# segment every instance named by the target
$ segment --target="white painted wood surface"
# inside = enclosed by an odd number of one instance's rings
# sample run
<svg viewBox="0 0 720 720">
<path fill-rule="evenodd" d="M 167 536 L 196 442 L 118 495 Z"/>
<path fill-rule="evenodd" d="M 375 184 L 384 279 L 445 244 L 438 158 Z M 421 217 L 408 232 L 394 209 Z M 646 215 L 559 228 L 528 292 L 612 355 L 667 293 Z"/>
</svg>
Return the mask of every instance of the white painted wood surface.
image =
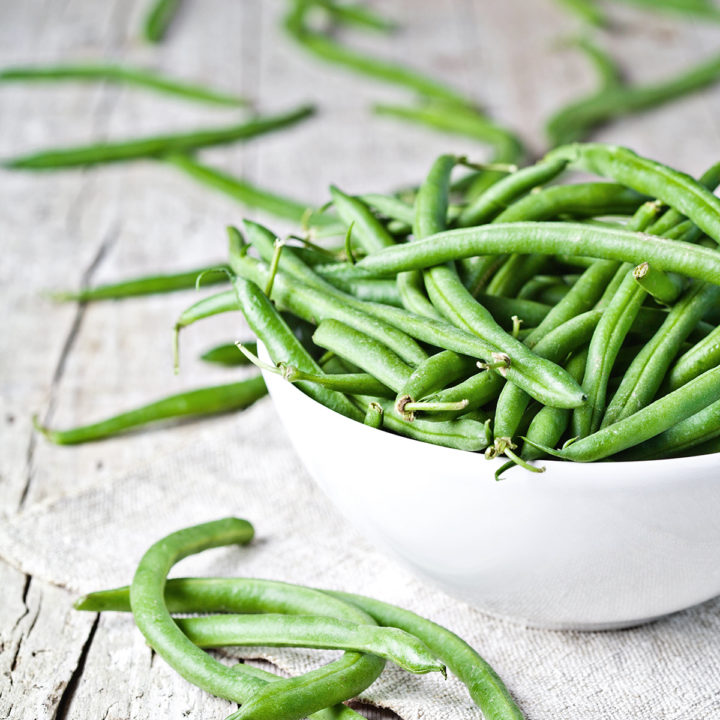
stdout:
<svg viewBox="0 0 720 720">
<path fill-rule="evenodd" d="M 61 426 L 87 421 L 179 389 L 226 379 L 228 374 L 193 361 L 202 348 L 236 337 L 238 329 L 219 318 L 185 337 L 183 374 L 178 378 L 170 371 L 169 326 L 193 293 L 87 306 L 53 305 L 42 292 L 152 271 L 186 268 L 223 258 L 225 225 L 242 218 L 243 209 L 158 163 L 139 163 L 92 170 L 55 173 L 0 173 L 0 279 L 3 301 L 0 359 L 0 510 L 8 515 L 43 500 L 101 483 L 130 467 L 171 453 L 193 440 L 191 423 L 79 448 L 56 448 L 32 433 L 31 414 Z M 372 101 L 404 98 L 404 94 L 321 64 L 290 45 L 279 29 L 281 0 L 187 0 L 166 42 L 155 49 L 138 40 L 138 26 L 146 4 L 138 0 L 92 0 L 0 2 L 0 64 L 105 58 L 142 63 L 250 96 L 262 111 L 279 110 L 313 98 L 321 108 L 318 117 L 286 132 L 205 153 L 208 160 L 269 187 L 319 204 L 330 181 L 350 191 L 383 190 L 419 180 L 435 155 L 450 148 L 483 158 L 484 150 L 471 143 L 369 115 Z M 0 562 L 0 718 L 147 718 L 153 715 L 222 718 L 228 704 L 207 697 L 156 662 L 135 633 L 129 638 L 120 619 L 72 612 L 70 594 Z M 448 0 L 422 3 L 397 0 L 381 4 L 404 28 L 391 43 L 380 37 L 357 37 L 361 45 L 428 70 L 471 94 L 498 119 L 518 129 L 536 152 L 542 151 L 541 119 L 563 102 L 592 87 L 593 75 L 581 57 L 554 47 L 558 39 L 577 30 L 575 19 L 562 14 L 551 0 Z M 0 157 L 47 146 L 230 121 L 234 114 L 126 89 L 67 84 L 0 87 Z M 615 124 L 596 134 L 597 139 L 619 142 L 696 174 L 720 156 L 720 88 L 653 112 Z M 716 51 L 719 30 L 617 7 L 617 27 L 607 41 L 634 79 L 660 78 Z"/>
</svg>

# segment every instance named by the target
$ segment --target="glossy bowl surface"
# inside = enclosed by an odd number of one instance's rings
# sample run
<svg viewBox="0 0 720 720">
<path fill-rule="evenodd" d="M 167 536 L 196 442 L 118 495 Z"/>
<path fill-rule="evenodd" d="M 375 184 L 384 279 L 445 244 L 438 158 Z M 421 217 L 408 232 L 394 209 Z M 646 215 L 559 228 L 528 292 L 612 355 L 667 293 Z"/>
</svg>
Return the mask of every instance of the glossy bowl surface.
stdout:
<svg viewBox="0 0 720 720">
<path fill-rule="evenodd" d="M 562 629 L 601 629 L 634 625 L 692 606 L 720 594 L 720 454 L 660 461 L 581 464 L 544 460 L 548 471 L 538 475 L 515 467 L 498 483 L 493 475 L 500 461 L 486 461 L 482 455 L 430 445 L 362 425 L 325 408 L 276 375 L 264 373 L 274 405 L 296 450 L 312 476 L 341 512 L 372 542 L 439 587 L 486 612 L 533 626 Z"/>
</svg>

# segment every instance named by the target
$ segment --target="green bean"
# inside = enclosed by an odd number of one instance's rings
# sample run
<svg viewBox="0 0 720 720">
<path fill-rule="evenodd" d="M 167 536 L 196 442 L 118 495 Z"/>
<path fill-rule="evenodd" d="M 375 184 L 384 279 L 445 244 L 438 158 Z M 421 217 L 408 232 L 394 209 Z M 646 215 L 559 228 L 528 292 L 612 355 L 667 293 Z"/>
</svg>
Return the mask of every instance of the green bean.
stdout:
<svg viewBox="0 0 720 720">
<path fill-rule="evenodd" d="M 408 334 L 380 318 L 370 316 L 365 308 L 376 307 L 371 303 L 361 302 L 327 285 L 312 287 L 298 279 L 293 279 L 292 284 L 286 281 L 283 271 L 292 257 L 294 268 L 300 260 L 290 252 L 285 252 L 280 262 L 280 273 L 276 279 L 272 295 L 273 300 L 296 315 L 315 324 L 323 319 L 337 319 L 385 343 L 407 362 L 415 364 L 425 359 L 428 355 Z M 234 254 L 230 260 L 235 272 L 261 284 L 266 280 L 265 270 L 254 259 Z M 249 237 L 256 247 L 266 244 L 273 235 L 264 228 L 246 223 Z M 322 282 L 318 276 L 317 281 Z"/>
<path fill-rule="evenodd" d="M 623 2 L 632 4 L 657 11 L 666 11 L 684 14 L 706 20 L 720 21 L 720 9 L 710 0 L 620 0 Z"/>
<path fill-rule="evenodd" d="M 668 374 L 667 384 L 670 390 L 675 390 L 681 387 L 694 378 L 706 371 L 720 364 L 720 326 L 716 328 L 687 351 L 679 358 Z"/>
<path fill-rule="evenodd" d="M 154 43 L 159 43 L 164 37 L 168 28 L 180 5 L 181 0 L 154 0 L 145 18 L 143 26 L 143 33 L 147 41 Z"/>
<path fill-rule="evenodd" d="M 402 413 L 408 403 L 413 403 L 424 398 L 428 395 L 446 388 L 448 384 L 468 376 L 476 366 L 476 361 L 466 356 L 459 355 L 451 351 L 445 350 L 431 356 L 414 369 L 398 392 L 396 403 L 396 408 Z"/>
<path fill-rule="evenodd" d="M 234 277 L 233 287 L 237 302 L 250 328 L 267 350 L 273 362 L 293 365 L 301 371 L 320 375 L 321 369 L 296 337 L 270 301 L 255 283 L 240 277 Z M 314 383 L 300 381 L 299 385 L 306 394 L 331 409 L 353 419 L 360 419 L 359 413 L 353 404 L 341 393 Z"/>
<path fill-rule="evenodd" d="M 360 300 L 402 307 L 402 302 L 397 287 L 397 283 L 391 280 L 344 276 L 333 271 L 328 272 L 330 266 L 316 266 L 312 269 L 335 288 Z"/>
<path fill-rule="evenodd" d="M 370 253 L 382 248 L 391 246 L 395 244 L 394 239 L 361 199 L 345 194 L 337 187 L 331 186 L 330 191 L 334 207 L 347 227 L 353 226 L 354 235 L 365 251 Z"/>
<path fill-rule="evenodd" d="M 576 436 L 583 437 L 600 428 L 606 409 L 607 390 L 611 372 L 620 349 L 647 295 L 643 287 L 638 285 L 628 264 L 622 264 L 616 274 L 616 278 L 622 278 L 616 292 L 610 297 L 603 296 L 601 303 L 606 300 L 603 316 L 590 343 L 588 362 L 582 384 L 588 394 L 588 404 L 574 413 L 572 418 L 573 432 Z M 636 389 L 644 398 L 642 404 L 650 401 L 657 387 L 651 391 L 654 382 L 643 375 L 640 365 L 636 365 L 632 374 L 633 380 L 628 379 L 617 402 L 621 405 L 628 401 L 635 381 L 639 383 Z M 652 209 L 657 207 L 657 203 L 649 203 L 638 211 L 628 225 L 631 229 L 642 230 L 650 224 Z M 670 338 L 672 331 L 669 335 L 665 324 L 657 336 Z M 700 316 L 690 323 L 687 333 L 695 326 Z M 682 324 L 673 319 L 671 323 L 679 329 Z M 648 361 L 645 355 L 638 363 L 644 364 Z M 616 406 L 610 416 L 621 409 Z M 653 393 L 647 398 L 648 391 Z"/>
<path fill-rule="evenodd" d="M 422 640 L 427 646 L 466 686 L 473 700 L 478 706 L 487 720 L 523 720 L 523 715 L 502 681 L 485 660 L 470 646 L 455 634 L 443 627 L 410 611 L 364 596 L 334 591 L 326 591 L 329 595 L 353 604 L 369 614 L 381 625 L 401 628 Z"/>
<path fill-rule="evenodd" d="M 178 318 L 174 326 L 175 340 L 175 354 L 177 357 L 177 338 L 180 329 L 212 316 L 222 313 L 239 310 L 238 306 L 237 299 L 233 290 L 227 290 L 202 299 L 184 310 Z"/>
<path fill-rule="evenodd" d="M 357 396 L 358 406 L 366 407 L 371 402 L 375 402 L 383 408 L 382 427 L 402 436 L 428 443 L 445 447 L 473 452 L 484 450 L 491 441 L 491 434 L 487 423 L 478 421 L 464 416 L 454 419 L 446 420 L 414 419 L 410 420 L 396 409 L 393 402 L 367 396 Z"/>
<path fill-rule="evenodd" d="M 433 168 L 418 190 L 415 202 L 413 225 L 413 235 L 418 239 L 446 229 L 450 187 L 450 174 L 460 158 L 450 155 L 443 155 L 435 161 Z M 427 297 L 423 273 L 419 271 L 411 271 L 404 273 L 399 273 L 396 280 L 404 306 L 414 313 L 436 319 L 442 319 L 442 315 L 435 306 Z"/>
<path fill-rule="evenodd" d="M 504 261 L 487 284 L 486 292 L 491 295 L 512 297 L 517 295 L 522 285 L 532 278 L 544 272 L 548 272 L 551 266 L 550 257 L 532 254 L 528 255 L 516 254 L 510 254 Z"/>
<path fill-rule="evenodd" d="M 523 344 L 503 330 L 496 322 L 491 313 L 473 298 L 462 283 L 454 268 L 450 266 L 438 266 L 425 271 L 425 282 L 433 305 L 446 317 L 458 327 L 476 335 L 510 357 L 510 366 L 501 373 L 512 382 L 521 384 L 534 396 L 546 404 L 564 406 L 575 406 L 583 402 L 584 397 L 581 389 L 565 372 L 554 364 L 537 357 Z M 453 156 L 441 156 L 433 165 L 425 182 L 418 193 L 415 224 L 416 234 L 422 238 L 444 228 L 449 188 L 449 175 L 456 161 Z M 421 238 L 414 243 L 423 242 Z"/>
<path fill-rule="evenodd" d="M 680 456 L 684 456 L 691 450 L 720 437 L 720 401 L 716 401 L 702 410 L 652 438 L 622 454 L 621 460 L 649 460 Z"/>
<path fill-rule="evenodd" d="M 386 628 L 327 617 L 270 613 L 259 615 L 213 615 L 201 617 L 175 618 L 174 622 L 195 645 L 202 648 L 215 648 L 232 646 L 295 647 L 312 649 L 347 650 L 375 655 L 391 661 L 406 671 L 418 674 L 444 671 L 444 666 L 438 663 L 423 644 L 410 634 L 395 628 Z"/>
<path fill-rule="evenodd" d="M 573 434 L 583 437 L 599 427 L 604 409 L 611 372 L 620 349 L 638 314 L 646 295 L 643 289 L 636 285 L 628 264 L 619 265 L 606 261 L 599 261 L 585 272 L 583 283 L 590 291 L 589 296 L 582 298 L 576 293 L 580 286 L 572 291 L 554 307 L 561 317 L 564 309 L 571 311 L 576 308 L 585 307 L 588 300 L 596 298 L 603 284 L 607 283 L 607 288 L 598 301 L 598 307 L 604 311 L 593 333 L 588 351 L 586 368 L 582 378 L 582 385 L 588 394 L 588 404 L 572 413 Z M 627 225 L 628 229 L 642 231 L 654 221 L 660 209 L 659 202 L 648 202 L 639 208 Z M 531 343 L 546 330 L 541 325 L 535 337 L 530 338 Z M 609 282 L 609 273 L 613 273 L 615 277 Z"/>
<path fill-rule="evenodd" d="M 648 440 L 676 425 L 720 399 L 720 368 L 715 368 L 704 373 L 680 388 L 656 400 L 632 415 L 573 443 L 559 451 L 535 443 L 536 447 L 552 455 L 577 462 L 590 462 L 608 457 Z"/>
<path fill-rule="evenodd" d="M 641 86 L 620 86 L 603 90 L 561 109 L 547 122 L 546 129 L 551 144 L 555 146 L 581 140 L 594 128 L 615 118 L 639 112 L 665 103 L 692 93 L 716 83 L 720 78 L 720 57 L 716 56 L 675 76 L 657 83 Z"/>
<path fill-rule="evenodd" d="M 534 252 L 553 255 L 559 253 L 623 261 L 638 264 L 643 261 L 651 262 L 660 268 L 720 284 L 720 263 L 717 253 L 709 249 L 683 242 L 651 237 L 623 229 L 592 227 L 570 222 L 515 222 L 446 231 L 408 244 L 383 249 L 359 261 L 357 267 L 372 275 L 385 276 L 408 270 L 430 267 L 449 261 L 477 255 L 496 254 L 506 252 Z"/>
<path fill-rule="evenodd" d="M 130 604 L 136 623 L 149 645 L 174 669 L 184 678 L 216 695 L 243 703 L 241 710 L 244 717 L 271 717 L 295 720 L 349 698 L 369 686 L 382 672 L 384 660 L 372 655 L 346 653 L 341 660 L 300 677 L 283 680 L 261 687 L 258 681 L 238 674 L 210 656 L 191 642 L 174 622 L 164 601 L 164 592 L 169 571 L 176 562 L 183 558 L 210 548 L 250 542 L 255 532 L 250 524 L 237 518 L 228 518 L 174 532 L 153 545 L 141 559 L 130 587 Z M 337 604 L 334 614 L 341 618 L 363 623 L 370 617 L 361 612 L 356 613 L 343 604 Z M 298 596 L 297 607 L 304 604 L 299 598 L 301 590 L 295 589 L 291 595 Z M 322 598 L 316 598 L 316 608 L 322 608 Z M 268 705 L 274 709 L 275 715 L 268 714 Z"/>
<path fill-rule="evenodd" d="M 533 442 L 553 447 L 559 442 L 569 426 L 571 416 L 571 412 L 565 409 L 544 407 L 533 417 L 526 434 L 527 440 L 523 445 L 521 457 L 527 461 L 538 460 L 545 454 L 532 445 Z M 588 352 L 587 348 L 574 354 L 567 363 L 568 372 L 579 381 L 581 381 L 587 361 Z"/>
<path fill-rule="evenodd" d="M 404 386 L 412 372 L 412 368 L 382 343 L 336 320 L 322 320 L 313 335 L 313 342 L 320 347 L 333 352 L 342 358 L 352 362 L 377 379 L 383 384 L 397 392 Z"/>
<path fill-rule="evenodd" d="M 359 595 L 325 590 L 324 594 L 354 605 L 370 615 L 380 626 L 400 628 L 420 639 L 467 687 L 472 698 L 488 720 L 523 720 L 523 716 L 499 677 L 474 649 L 449 630 L 408 610 Z M 170 612 L 181 613 L 206 612 L 265 612 L 271 609 L 265 606 L 256 608 L 247 605 L 259 595 L 255 588 L 262 586 L 264 596 L 270 596 L 272 590 L 286 590 L 286 594 L 291 593 L 297 588 L 304 594 L 307 588 L 269 581 L 248 580 L 241 578 L 180 578 L 168 580 L 165 589 L 165 601 Z M 121 588 L 84 595 L 74 606 L 78 609 L 92 611 L 129 611 L 128 587 Z M 284 606 L 275 611 L 286 612 Z"/>
<path fill-rule="evenodd" d="M 541 186 L 552 180 L 562 173 L 568 163 L 565 159 L 551 161 L 542 161 L 534 165 L 521 169 L 514 173 L 504 177 L 480 195 L 462 211 L 457 221 L 458 226 L 465 227 L 483 224 L 492 220 L 515 201 L 519 197 L 536 187 Z"/>
<path fill-rule="evenodd" d="M 207 147 L 245 140 L 290 126 L 314 114 L 314 107 L 306 105 L 292 111 L 273 116 L 257 117 L 243 123 L 230 126 L 181 133 L 160 135 L 122 141 L 104 142 L 81 146 L 41 151 L 3 161 L 0 166 L 13 169 L 47 170 L 135 160 L 145 158 L 156 158 L 167 154 L 187 152 Z"/>
<path fill-rule="evenodd" d="M 569 353 L 589 342 L 602 315 L 597 311 L 589 311 L 566 321 L 544 335 L 536 342 L 534 349 L 538 356 L 557 362 L 562 362 Z M 497 402 L 494 432 L 495 438 L 513 438 L 525 414 L 530 399 L 529 395 L 516 385 L 507 383 L 502 390 Z"/>
<path fill-rule="evenodd" d="M 301 4 L 321 7 L 329 13 L 333 19 L 344 24 L 382 32 L 392 32 L 397 28 L 395 23 L 377 14 L 369 7 L 358 4 L 342 4 L 329 0 L 300 0 Z"/>
<path fill-rule="evenodd" d="M 282 362 L 272 365 L 265 363 L 258 358 L 255 352 L 246 346 L 239 343 L 236 347 L 246 359 L 260 369 L 280 376 L 291 383 L 306 382 L 314 383 L 347 394 L 371 394 L 383 397 L 395 397 L 393 391 L 370 374 L 361 372 L 353 373 L 338 373 L 326 374 L 325 369 L 319 373 L 311 373 L 303 371 L 292 365 Z"/>
<path fill-rule="evenodd" d="M 47 66 L 15 66 L 0 70 L 0 83 L 11 82 L 44 82 L 67 81 L 92 82 L 98 81 L 129 85 L 156 90 L 162 93 L 184 98 L 188 100 L 228 106 L 242 106 L 248 104 L 246 99 L 202 86 L 171 78 L 151 70 L 120 65 L 88 63 L 86 64 L 63 64 Z"/>
<path fill-rule="evenodd" d="M 682 279 L 675 275 L 666 273 L 653 267 L 649 263 L 645 262 L 635 267 L 633 271 L 633 276 L 636 282 L 650 295 L 659 303 L 665 305 L 670 305 L 678 298 L 683 286 Z"/>
<path fill-rule="evenodd" d="M 380 429 L 382 425 L 384 411 L 382 406 L 375 401 L 368 402 L 368 404 L 364 421 L 364 424 L 376 429 Z"/>
<path fill-rule="evenodd" d="M 129 586 L 112 590 L 99 592 L 84 596 L 74 603 L 74 607 L 79 610 L 98 612 L 103 611 L 130 611 Z M 261 612 L 269 606 L 264 606 L 255 599 L 259 596 L 258 589 L 267 594 L 274 601 L 274 605 L 269 605 L 271 611 L 278 601 L 273 596 L 279 594 L 282 599 L 282 593 L 277 593 L 280 584 L 269 581 L 249 581 L 254 584 L 246 589 L 255 594 L 254 603 L 249 604 L 237 593 L 233 594 L 230 610 L 240 611 L 248 606 L 250 612 Z M 214 601 L 215 593 L 211 592 L 198 604 L 192 592 L 177 593 L 177 587 L 185 587 L 194 580 L 169 580 L 166 586 L 166 598 L 172 606 L 178 594 L 183 598 L 180 602 L 186 602 L 185 595 L 191 595 L 190 603 L 197 603 L 184 606 L 200 611 L 206 612 L 208 604 Z M 283 678 L 245 663 L 239 663 L 229 669 L 236 674 L 248 677 L 253 686 L 258 688 L 269 682 L 280 682 Z M 313 720 L 362 720 L 363 717 L 344 705 L 335 706 L 310 715 Z M 307 603 L 299 604 L 296 599 L 290 603 L 280 601 L 277 612 L 309 612 Z M 205 592 L 214 590 L 211 581 L 201 580 Z M 304 588 L 301 588 L 300 600 L 304 600 Z M 221 612 L 226 608 L 220 607 Z"/>
<path fill-rule="evenodd" d="M 129 430 L 165 420 L 190 416 L 203 416 L 234 411 L 247 407 L 266 394 L 265 384 L 260 375 L 240 382 L 208 387 L 176 394 L 119 414 L 98 422 L 64 430 L 54 430 L 42 425 L 35 419 L 35 426 L 47 439 L 56 444 L 66 445 L 90 442 L 110 437 Z"/>
<path fill-rule="evenodd" d="M 549 287 L 557 285 L 567 285 L 562 276 L 550 275 L 540 275 L 534 276 L 525 282 L 520 288 L 517 294 L 517 299 L 522 299 L 531 300 L 535 298 L 539 292 Z"/>
<path fill-rule="evenodd" d="M 200 357 L 204 362 L 232 367 L 249 365 L 250 361 L 239 350 L 236 343 L 229 343 L 215 346 L 204 352 Z M 256 343 L 245 343 L 245 346 L 253 353 L 257 353 Z"/>
<path fill-rule="evenodd" d="M 683 214 L 714 240 L 720 243 L 720 199 L 699 181 L 684 173 L 639 155 L 624 147 L 589 143 L 564 146 L 551 151 L 546 158 L 566 158 L 572 167 L 608 177 L 637 191 L 655 197 Z"/>
<path fill-rule="evenodd" d="M 501 163 L 515 165 L 525 157 L 525 150 L 520 138 L 505 128 L 495 123 L 465 101 L 460 105 L 436 100 L 434 101 L 425 101 L 422 105 L 413 107 L 385 104 L 374 105 L 374 112 L 379 115 L 390 116 L 422 124 L 449 133 L 469 137 L 491 145 L 495 150 L 492 160 L 492 164 Z M 499 180 L 508 173 L 492 170 L 488 170 Z"/>
<path fill-rule="evenodd" d="M 673 360 L 692 330 L 708 309 L 720 300 L 720 287 L 701 283 L 693 283 L 683 297 L 673 307 L 662 326 L 655 335 L 643 348 L 625 373 L 619 387 L 606 410 L 601 427 L 609 426 L 633 414 L 646 405 L 654 398 L 662 383 L 664 377 Z"/>
<path fill-rule="evenodd" d="M 714 437 L 716 438 L 711 439 L 682 452 L 677 454 L 676 457 L 690 457 L 716 453 L 720 452 L 720 438 Z"/>
<path fill-rule="evenodd" d="M 592 25 L 600 27 L 608 25 L 607 17 L 595 3 L 594 0 L 557 0 L 557 2 L 576 14 L 582 20 Z"/>
<path fill-rule="evenodd" d="M 172 292 L 180 290 L 195 288 L 200 277 L 203 285 L 211 285 L 228 282 L 227 270 L 229 266 L 217 263 L 212 265 L 178 273 L 168 274 L 158 274 L 125 280 L 81 289 L 77 291 L 68 291 L 54 292 L 50 295 L 54 300 L 62 302 L 69 301 L 86 302 L 104 300 L 112 300 Z"/>
<path fill-rule="evenodd" d="M 396 220 L 405 224 L 411 227 L 414 220 L 414 211 L 413 206 L 394 196 L 373 193 L 362 194 L 359 199 L 374 210 L 391 219 Z"/>
<path fill-rule="evenodd" d="M 497 217 L 494 222 L 534 221 L 557 218 L 563 215 L 569 215 L 576 217 L 634 213 L 647 198 L 618 184 L 596 182 L 551 187 L 529 195 L 513 204 Z M 545 260 L 536 256 L 525 256 L 516 254 L 510 256 L 498 270 L 487 286 L 487 292 L 491 294 L 512 296 L 516 294 L 523 282 L 541 271 Z"/>
<path fill-rule="evenodd" d="M 518 298 L 507 298 L 478 293 L 477 300 L 490 311 L 500 325 L 506 329 L 512 327 L 512 316 L 518 316 L 530 327 L 538 326 L 551 310 L 551 306 L 540 302 Z"/>
<path fill-rule="evenodd" d="M 404 66 L 368 56 L 345 47 L 327 35 L 308 28 L 304 19 L 306 9 L 303 2 L 296 1 L 285 20 L 285 29 L 291 37 L 307 51 L 323 60 L 340 65 L 354 72 L 417 92 L 422 96 L 435 97 L 446 100 L 452 103 L 465 104 L 466 100 L 461 94 L 418 72 Z"/>
<path fill-rule="evenodd" d="M 328 234 L 332 233 L 339 234 L 341 231 L 336 220 L 322 213 L 314 212 L 308 215 L 309 205 L 256 186 L 243 179 L 238 178 L 199 162 L 193 158 L 182 154 L 173 154 L 162 158 L 202 184 L 220 191 L 250 208 L 261 210 L 276 217 L 293 221 L 297 223 L 305 222 L 311 226 L 321 226 Z"/>
<path fill-rule="evenodd" d="M 666 233 L 670 232 L 675 227 L 684 220 L 684 215 L 675 209 L 671 208 L 664 213 L 655 223 L 647 229 L 650 234 L 666 237 Z M 698 182 L 710 191 L 714 191 L 720 184 L 720 163 L 715 163 L 706 170 L 699 179 Z"/>
<path fill-rule="evenodd" d="M 623 72 L 612 56 L 607 52 L 593 42 L 585 34 L 572 40 L 570 44 L 574 45 L 577 49 L 584 53 L 594 68 L 599 81 L 600 88 L 604 90 L 620 87 L 623 83 Z"/>
<path fill-rule="evenodd" d="M 618 291 L 605 309 L 591 340 L 588 359 L 582 385 L 588 395 L 588 404 L 572 413 L 573 434 L 580 437 L 585 437 L 599 428 L 606 408 L 606 401 L 609 378 L 617 355 L 633 323 L 646 296 L 645 291 L 635 282 L 632 274 L 625 263 L 618 272 L 625 273 Z"/>
<path fill-rule="evenodd" d="M 473 412 L 497 398 L 504 385 L 504 381 L 501 376 L 488 370 L 484 370 L 455 385 L 439 391 L 424 398 L 428 402 L 438 402 L 451 403 L 466 400 L 467 404 L 461 412 L 465 414 Z M 461 413 L 452 412 L 434 415 L 433 419 L 452 419 Z"/>
</svg>

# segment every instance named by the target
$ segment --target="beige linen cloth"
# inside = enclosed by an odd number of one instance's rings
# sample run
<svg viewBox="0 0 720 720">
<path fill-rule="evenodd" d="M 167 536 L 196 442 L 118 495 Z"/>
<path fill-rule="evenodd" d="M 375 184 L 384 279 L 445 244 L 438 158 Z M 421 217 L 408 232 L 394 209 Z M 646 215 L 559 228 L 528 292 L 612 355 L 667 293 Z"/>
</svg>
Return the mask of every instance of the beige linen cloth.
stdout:
<svg viewBox="0 0 720 720">
<path fill-rule="evenodd" d="M 197 442 L 181 453 L 72 497 L 63 497 L 31 508 L 0 523 L 0 555 L 21 570 L 80 593 L 128 583 L 144 550 L 162 535 L 185 526 L 233 514 L 253 521 L 257 537 L 249 547 L 217 549 L 185 560 L 173 571 L 174 575 L 234 575 L 267 578 L 363 593 L 407 607 L 452 629 L 478 649 L 503 678 L 530 720 L 606 720 L 711 720 L 720 718 L 720 599 L 636 629 L 598 633 L 551 632 L 525 628 L 486 615 L 419 580 L 368 544 L 334 509 L 302 468 L 267 399 L 225 422 L 197 425 Z M 394 710 L 403 720 L 468 720 L 481 717 L 460 683 L 452 678 L 445 681 L 438 675 L 414 677 L 389 664 L 380 679 L 362 696 L 368 703 Z M 264 658 L 286 673 L 299 674 L 336 655 L 306 651 L 244 649 L 234 656 Z M 130 616 L 118 620 L 133 625 Z M 362 528 L 362 516 L 354 524 Z"/>
</svg>

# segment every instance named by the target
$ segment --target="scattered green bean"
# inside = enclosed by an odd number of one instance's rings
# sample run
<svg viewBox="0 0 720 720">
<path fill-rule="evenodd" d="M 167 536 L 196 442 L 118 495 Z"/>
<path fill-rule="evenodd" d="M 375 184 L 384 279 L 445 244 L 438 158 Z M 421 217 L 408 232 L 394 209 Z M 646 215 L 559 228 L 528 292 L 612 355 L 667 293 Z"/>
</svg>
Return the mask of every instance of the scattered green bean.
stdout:
<svg viewBox="0 0 720 720">
<path fill-rule="evenodd" d="M 172 134 L 160 135 L 122 141 L 104 142 L 81 146 L 41 151 L 3 161 L 1 166 L 13 169 L 47 170 L 135 160 L 145 158 L 156 158 L 170 154 L 188 152 L 207 147 L 248 140 L 254 137 L 290 126 L 305 119 L 314 113 L 314 107 L 306 105 L 294 110 L 273 116 L 257 117 L 242 123 L 230 126 Z"/>
<path fill-rule="evenodd" d="M 197 85 L 165 76 L 152 70 L 111 64 L 84 63 L 86 64 L 63 64 L 47 66 L 14 66 L 0 70 L 0 83 L 13 82 L 43 82 L 70 81 L 93 82 L 97 81 L 123 84 L 156 90 L 162 93 L 193 101 L 228 106 L 242 106 L 248 104 L 246 99 L 211 89 L 203 85 Z"/>
<path fill-rule="evenodd" d="M 167 32 L 168 28 L 179 8 L 181 0 L 153 0 L 152 4 L 145 18 L 143 29 L 143 33 L 147 41 L 154 43 L 158 43 L 163 39 Z"/>
<path fill-rule="evenodd" d="M 55 292 L 51 294 L 52 299 L 62 302 L 70 301 L 85 302 L 104 300 L 113 300 L 172 292 L 180 290 L 195 288 L 199 280 L 204 285 L 213 285 L 228 282 L 228 266 L 221 263 L 216 264 L 178 273 L 150 275 L 81 289 L 77 291 L 67 291 Z"/>
<path fill-rule="evenodd" d="M 265 384 L 260 375 L 240 382 L 203 388 L 176 394 L 137 408 L 91 424 L 64 430 L 56 430 L 43 426 L 35 419 L 35 427 L 51 442 L 63 445 L 77 444 L 104 439 L 132 429 L 167 420 L 191 416 L 200 417 L 242 409 L 247 407 L 266 394 Z"/>
<path fill-rule="evenodd" d="M 227 343 L 215 346 L 204 352 L 199 358 L 208 363 L 232 367 L 237 366 L 244 366 L 251 363 L 242 352 L 240 352 L 236 343 Z M 245 345 L 251 352 L 256 353 L 257 349 L 256 343 L 245 343 Z"/>
</svg>

